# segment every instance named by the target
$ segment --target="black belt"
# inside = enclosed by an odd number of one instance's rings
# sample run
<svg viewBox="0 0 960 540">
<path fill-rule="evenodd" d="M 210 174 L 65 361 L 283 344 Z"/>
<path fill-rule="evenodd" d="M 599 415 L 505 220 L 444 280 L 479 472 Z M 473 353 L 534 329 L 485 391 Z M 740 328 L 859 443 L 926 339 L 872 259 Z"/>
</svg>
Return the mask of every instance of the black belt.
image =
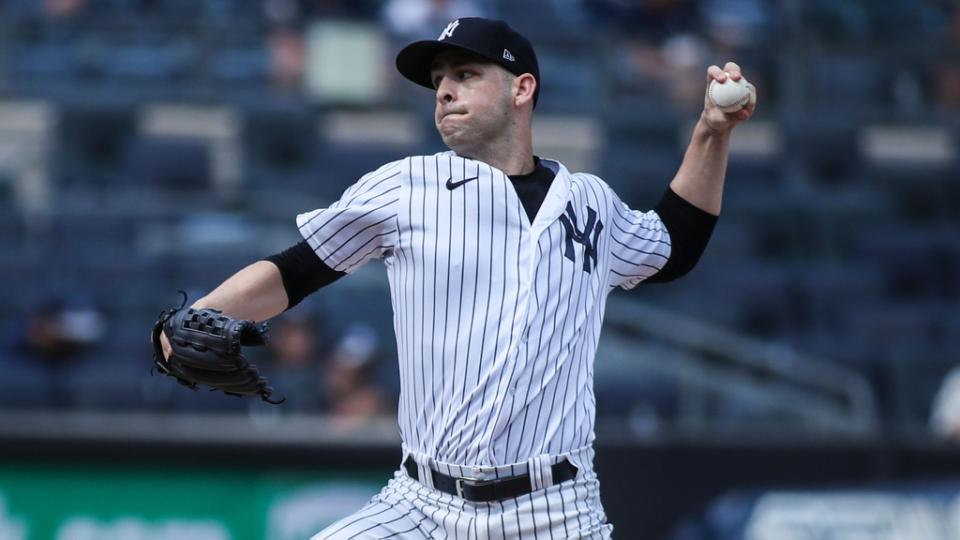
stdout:
<svg viewBox="0 0 960 540">
<path fill-rule="evenodd" d="M 488 502 L 508 499 L 531 493 L 533 491 L 529 474 L 522 475 L 492 480 L 475 480 L 450 476 L 431 469 L 431 474 L 435 488 L 446 493 L 474 502 Z M 560 462 L 551 466 L 554 485 L 577 477 L 578 468 L 565 458 Z M 403 465 L 409 476 L 415 480 L 420 481 L 418 467 L 415 461 L 408 456 Z"/>
</svg>

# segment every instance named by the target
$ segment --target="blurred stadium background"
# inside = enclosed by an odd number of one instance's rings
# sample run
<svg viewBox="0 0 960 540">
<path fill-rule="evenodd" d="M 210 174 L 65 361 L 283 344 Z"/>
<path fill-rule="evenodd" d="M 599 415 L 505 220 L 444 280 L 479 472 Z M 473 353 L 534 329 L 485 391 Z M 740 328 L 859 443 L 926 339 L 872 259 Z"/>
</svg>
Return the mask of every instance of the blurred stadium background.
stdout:
<svg viewBox="0 0 960 540">
<path fill-rule="evenodd" d="M 201 295 L 240 267 L 297 242 L 294 214 L 326 205 L 363 173 L 390 159 L 443 150 L 432 124 L 432 95 L 401 80 L 392 67 L 393 54 L 410 39 L 431 38 L 453 17 L 481 14 L 505 19 L 533 40 L 541 59 L 543 90 L 535 127 L 536 153 L 605 177 L 634 208 L 651 208 L 674 173 L 701 105 L 705 66 L 734 58 L 761 92 L 758 114 L 734 133 L 723 217 L 698 268 L 678 284 L 645 286 L 611 297 L 596 370 L 598 467 L 604 500 L 618 539 L 960 539 L 960 387 L 960 207 L 960 8 L 951 0 L 7 0 L 0 2 L 0 417 L 0 539 L 302 539 L 357 507 L 383 484 L 400 459 L 394 411 L 399 385 L 384 269 L 373 264 L 317 294 L 275 323 L 272 345 L 255 358 L 290 401 L 281 408 L 187 389 L 151 375 L 148 331 L 159 310 L 179 301 L 175 290 Z"/>
</svg>

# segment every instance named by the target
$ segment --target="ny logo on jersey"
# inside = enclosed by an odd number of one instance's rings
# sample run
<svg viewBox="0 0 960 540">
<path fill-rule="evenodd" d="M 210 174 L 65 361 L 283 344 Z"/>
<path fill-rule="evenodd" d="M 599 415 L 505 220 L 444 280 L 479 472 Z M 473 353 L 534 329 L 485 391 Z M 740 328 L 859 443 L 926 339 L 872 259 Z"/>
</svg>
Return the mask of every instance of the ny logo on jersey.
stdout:
<svg viewBox="0 0 960 540">
<path fill-rule="evenodd" d="M 596 247 L 599 239 L 599 235 L 603 228 L 602 221 L 598 220 L 596 211 L 587 205 L 588 216 L 583 230 L 579 230 L 577 216 L 570 202 L 568 200 L 565 215 L 561 215 L 559 219 L 564 227 L 566 234 L 564 256 L 572 261 L 576 262 L 573 243 L 576 242 L 584 245 L 584 252 L 583 271 L 590 273 L 597 263 Z"/>
<path fill-rule="evenodd" d="M 455 20 L 447 25 L 447 26 L 438 38 L 438 41 L 441 41 L 445 39 L 453 36 L 453 31 L 457 28 L 459 24 L 459 20 Z"/>
</svg>

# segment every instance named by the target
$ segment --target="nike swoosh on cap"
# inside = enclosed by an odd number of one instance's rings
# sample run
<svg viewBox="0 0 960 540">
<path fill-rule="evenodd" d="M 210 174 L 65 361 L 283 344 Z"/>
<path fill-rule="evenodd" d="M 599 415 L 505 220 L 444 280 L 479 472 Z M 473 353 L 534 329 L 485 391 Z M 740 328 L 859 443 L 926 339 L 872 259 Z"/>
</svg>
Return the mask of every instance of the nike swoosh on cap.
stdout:
<svg viewBox="0 0 960 540">
<path fill-rule="evenodd" d="M 448 178 L 445 185 L 448 190 L 453 190 L 462 185 L 470 181 L 475 180 L 479 177 L 477 176 L 465 179 L 455 182 L 452 181 L 452 177 Z"/>
</svg>

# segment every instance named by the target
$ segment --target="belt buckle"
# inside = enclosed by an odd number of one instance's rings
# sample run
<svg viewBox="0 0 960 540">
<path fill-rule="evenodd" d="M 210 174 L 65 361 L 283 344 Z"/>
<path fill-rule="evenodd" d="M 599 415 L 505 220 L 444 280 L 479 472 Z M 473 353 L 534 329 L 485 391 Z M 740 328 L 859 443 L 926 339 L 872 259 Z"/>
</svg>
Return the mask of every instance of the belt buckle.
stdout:
<svg viewBox="0 0 960 540">
<path fill-rule="evenodd" d="M 480 487 L 491 484 L 496 482 L 496 480 L 478 480 L 467 478 L 455 478 L 455 485 L 457 496 L 461 498 L 466 499 L 464 496 L 464 486 L 475 487 Z"/>
</svg>

